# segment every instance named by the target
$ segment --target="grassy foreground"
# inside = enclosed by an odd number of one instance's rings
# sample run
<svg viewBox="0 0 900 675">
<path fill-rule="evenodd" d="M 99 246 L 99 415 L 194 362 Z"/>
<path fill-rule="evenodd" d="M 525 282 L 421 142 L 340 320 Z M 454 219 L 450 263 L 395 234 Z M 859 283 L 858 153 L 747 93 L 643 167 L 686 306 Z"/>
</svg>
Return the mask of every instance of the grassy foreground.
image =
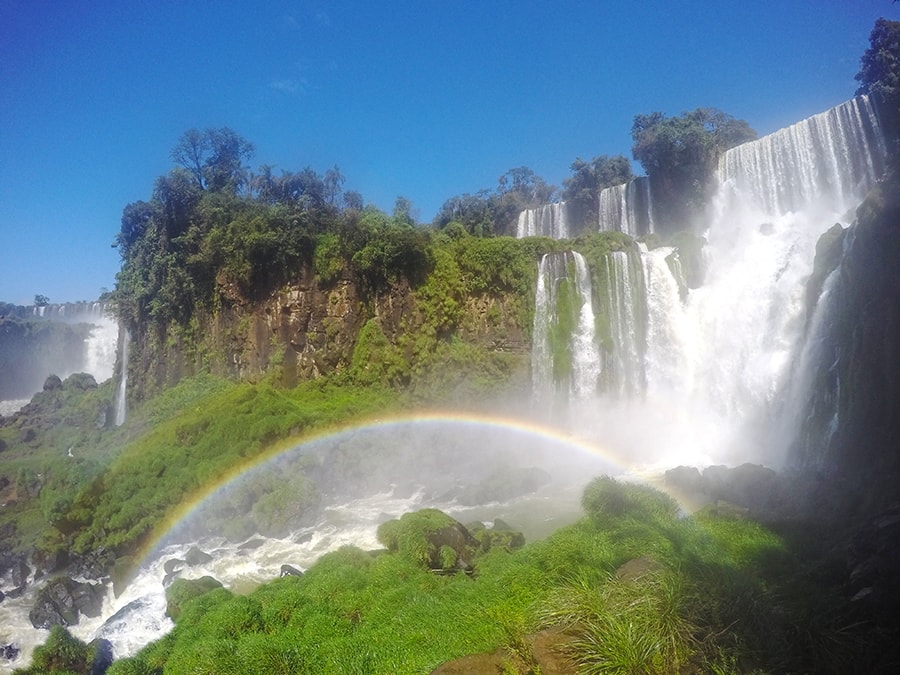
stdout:
<svg viewBox="0 0 900 675">
<path fill-rule="evenodd" d="M 423 563 L 421 535 L 435 516 L 431 512 L 403 528 L 384 528 L 385 550 L 369 552 L 348 546 L 323 557 L 301 577 L 283 577 L 240 597 L 221 587 L 183 602 L 173 631 L 135 656 L 113 663 L 109 675 L 174 673 L 426 673 L 450 659 L 505 648 L 504 673 L 524 672 L 514 664 L 530 661 L 525 637 L 546 626 L 564 630 L 568 655 L 581 673 L 681 673 L 858 672 L 867 637 L 862 629 L 845 624 L 826 572 L 797 560 L 792 541 L 752 521 L 700 515 L 679 518 L 674 500 L 652 488 L 620 483 L 605 476 L 590 482 L 583 495 L 584 518 L 545 539 L 513 551 L 500 546 L 476 557 L 473 574 L 438 574 Z M 76 659 L 90 659 L 90 650 L 56 637 Z M 50 659 L 52 645 L 36 651 L 34 674 Z M 533 662 L 529 672 L 541 672 Z"/>
</svg>

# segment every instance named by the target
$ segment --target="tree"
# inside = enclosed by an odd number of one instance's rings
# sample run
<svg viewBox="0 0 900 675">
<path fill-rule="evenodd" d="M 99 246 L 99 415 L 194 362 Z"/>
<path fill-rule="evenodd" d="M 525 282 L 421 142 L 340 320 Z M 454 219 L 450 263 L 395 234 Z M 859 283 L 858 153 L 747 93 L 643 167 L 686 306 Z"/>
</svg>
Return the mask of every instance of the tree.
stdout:
<svg viewBox="0 0 900 675">
<path fill-rule="evenodd" d="M 44 307 L 50 304 L 50 299 L 46 296 L 42 294 L 36 294 L 34 297 L 34 301 L 33 303 L 35 307 Z"/>
<path fill-rule="evenodd" d="M 186 169 L 191 172 L 200 188 L 204 188 L 204 177 L 203 172 L 209 149 L 209 142 L 207 134 L 195 128 L 191 128 L 185 132 L 171 152 L 172 159 Z"/>
<path fill-rule="evenodd" d="M 251 158 L 254 152 L 254 148 L 252 144 L 227 126 L 219 129 L 208 129 L 206 133 L 209 144 L 209 156 L 206 161 L 203 173 L 208 189 L 216 191 L 226 190 L 236 194 L 244 187 L 248 179 L 248 172 L 243 163 Z"/>
<path fill-rule="evenodd" d="M 172 159 L 190 173 L 199 188 L 217 191 L 227 190 L 236 194 L 247 184 L 249 173 L 242 163 L 252 157 L 254 148 L 252 144 L 227 126 L 218 129 L 210 128 L 202 132 L 194 128 L 185 132 L 171 152 Z"/>
<path fill-rule="evenodd" d="M 882 117 L 885 131 L 889 138 L 897 139 L 900 134 L 900 22 L 879 18 L 870 35 L 870 46 L 861 58 L 860 69 L 854 78 L 861 84 L 855 94 L 869 94 Z"/>
<path fill-rule="evenodd" d="M 357 191 L 350 190 L 343 193 L 344 208 L 348 210 L 362 211 L 364 207 L 364 202 L 362 194 Z"/>
<path fill-rule="evenodd" d="M 855 94 L 870 94 L 888 101 L 900 98 L 900 22 L 879 18 L 870 35 L 870 46 L 861 58 L 860 69 L 854 79 L 861 83 Z"/>
<path fill-rule="evenodd" d="M 342 192 L 342 187 L 345 181 L 345 177 L 340 171 L 339 167 L 336 165 L 326 171 L 324 175 L 324 181 L 325 194 L 329 204 L 334 206 Z"/>
<path fill-rule="evenodd" d="M 400 225 L 413 226 L 416 224 L 417 216 L 416 211 L 411 200 L 404 196 L 398 196 L 395 201 L 393 212 L 393 220 L 395 224 Z"/>
<path fill-rule="evenodd" d="M 633 176 L 631 165 L 628 159 L 620 155 L 610 157 L 602 154 L 588 162 L 578 157 L 570 167 L 573 175 L 563 181 L 564 188 L 561 196 L 579 213 L 583 222 L 595 222 L 600 192 L 606 188 L 628 182 Z"/>
<path fill-rule="evenodd" d="M 745 122 L 714 108 L 699 108 L 675 117 L 667 117 L 659 112 L 636 116 L 632 125 L 633 157 L 640 161 L 650 180 L 655 199 L 661 200 L 662 211 L 669 215 L 669 228 L 683 229 L 705 204 L 709 196 L 712 175 L 720 155 L 730 148 L 756 138 L 756 132 Z"/>
</svg>

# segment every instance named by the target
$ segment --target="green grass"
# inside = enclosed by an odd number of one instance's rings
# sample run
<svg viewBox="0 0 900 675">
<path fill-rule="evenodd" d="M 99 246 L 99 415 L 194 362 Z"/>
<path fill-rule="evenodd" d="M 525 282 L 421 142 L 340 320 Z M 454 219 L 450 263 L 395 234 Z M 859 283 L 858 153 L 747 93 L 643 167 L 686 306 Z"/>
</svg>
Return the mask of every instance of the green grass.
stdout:
<svg viewBox="0 0 900 675">
<path fill-rule="evenodd" d="M 115 664 L 110 675 L 137 672 L 240 672 L 251 662 L 258 672 L 333 673 L 423 673 L 450 659 L 504 648 L 521 651 L 527 635 L 543 627 L 565 628 L 570 655 L 586 673 L 628 673 L 841 672 L 862 638 L 851 630 L 839 635 L 826 625 L 834 614 L 815 622 L 809 611 L 820 604 L 814 589 L 803 585 L 801 593 L 790 593 L 803 576 L 784 539 L 753 521 L 678 518 L 666 508 L 667 498 L 649 488 L 616 483 L 613 488 L 627 506 L 600 521 L 590 513 L 578 522 L 517 551 L 494 550 L 475 558 L 475 575 L 440 575 L 428 570 L 422 558 L 398 545 L 400 519 L 380 534 L 392 551 L 367 552 L 351 546 L 323 556 L 303 577 L 286 577 L 262 586 L 244 598 L 219 591 L 187 602 L 172 634 L 132 658 Z M 637 556 L 649 562 L 643 575 L 619 578 L 617 568 Z M 419 520 L 405 516 L 406 530 L 444 523 L 447 517 L 426 511 Z M 601 485 L 608 491 L 613 484 L 603 478 Z M 818 595 L 836 599 L 826 588 Z"/>
</svg>

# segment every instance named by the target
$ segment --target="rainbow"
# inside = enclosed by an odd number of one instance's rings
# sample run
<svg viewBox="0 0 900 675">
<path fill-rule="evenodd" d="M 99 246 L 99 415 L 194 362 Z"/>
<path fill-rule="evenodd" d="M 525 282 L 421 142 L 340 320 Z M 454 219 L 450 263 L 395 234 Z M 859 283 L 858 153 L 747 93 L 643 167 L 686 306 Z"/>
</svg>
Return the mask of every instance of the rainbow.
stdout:
<svg viewBox="0 0 900 675">
<path fill-rule="evenodd" d="M 607 473 L 622 474 L 630 468 L 628 462 L 610 450 L 556 428 L 517 418 L 457 411 L 435 410 L 403 414 L 381 415 L 357 420 L 354 424 L 320 429 L 285 441 L 233 468 L 211 484 L 200 489 L 170 513 L 169 517 L 157 527 L 133 558 L 135 570 L 151 561 L 172 533 L 202 505 L 238 481 L 248 473 L 288 453 L 323 441 L 338 440 L 341 436 L 363 432 L 395 429 L 399 432 L 408 426 L 443 425 L 459 426 L 461 430 L 500 431 L 574 450 L 586 456 L 599 458 L 609 466 Z"/>
</svg>

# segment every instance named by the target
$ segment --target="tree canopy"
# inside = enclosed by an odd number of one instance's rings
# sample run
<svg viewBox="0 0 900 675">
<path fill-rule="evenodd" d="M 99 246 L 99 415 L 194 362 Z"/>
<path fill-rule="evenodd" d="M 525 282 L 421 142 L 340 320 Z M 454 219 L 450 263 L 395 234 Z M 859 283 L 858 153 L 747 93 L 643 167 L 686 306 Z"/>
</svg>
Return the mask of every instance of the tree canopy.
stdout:
<svg viewBox="0 0 900 675">
<path fill-rule="evenodd" d="M 855 93 L 870 95 L 879 111 L 887 138 L 893 139 L 895 145 L 900 142 L 900 22 L 879 18 L 870 35 L 870 46 L 861 58 L 859 71 L 854 78 L 861 84 Z"/>
<path fill-rule="evenodd" d="M 660 198 L 676 229 L 683 229 L 691 216 L 705 203 L 711 186 L 710 179 L 720 155 L 727 150 L 757 137 L 756 133 L 746 122 L 714 108 L 700 108 L 670 118 L 659 112 L 635 116 L 632 128 L 633 157 L 641 163 L 651 182 L 656 200 Z"/>
<path fill-rule="evenodd" d="M 569 203 L 578 213 L 583 222 L 596 222 L 599 197 L 601 191 L 606 188 L 625 183 L 633 178 L 630 160 L 621 155 L 612 156 L 602 155 L 586 161 L 579 157 L 569 166 L 573 175 L 563 181 L 562 199 Z"/>
</svg>

